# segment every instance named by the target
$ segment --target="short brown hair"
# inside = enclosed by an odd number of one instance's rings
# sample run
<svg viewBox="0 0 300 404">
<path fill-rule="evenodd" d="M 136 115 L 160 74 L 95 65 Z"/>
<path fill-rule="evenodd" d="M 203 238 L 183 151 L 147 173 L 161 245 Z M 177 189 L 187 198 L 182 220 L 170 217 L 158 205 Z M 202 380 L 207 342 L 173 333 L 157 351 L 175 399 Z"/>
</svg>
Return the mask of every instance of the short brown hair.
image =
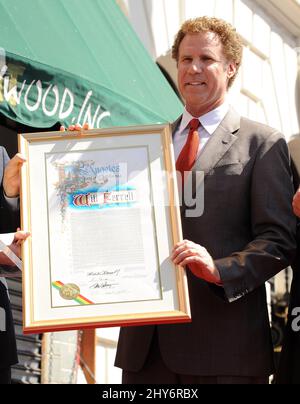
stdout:
<svg viewBox="0 0 300 404">
<path fill-rule="evenodd" d="M 198 18 L 187 20 L 182 26 L 176 37 L 172 50 L 172 56 L 178 63 L 179 53 L 179 48 L 182 41 L 187 34 L 195 34 L 205 32 L 213 32 L 220 38 L 227 61 L 232 61 L 236 64 L 237 70 L 236 74 L 229 80 L 228 86 L 230 87 L 235 79 L 242 61 L 243 51 L 243 44 L 240 36 L 232 25 L 225 21 L 217 18 L 204 16 Z"/>
</svg>

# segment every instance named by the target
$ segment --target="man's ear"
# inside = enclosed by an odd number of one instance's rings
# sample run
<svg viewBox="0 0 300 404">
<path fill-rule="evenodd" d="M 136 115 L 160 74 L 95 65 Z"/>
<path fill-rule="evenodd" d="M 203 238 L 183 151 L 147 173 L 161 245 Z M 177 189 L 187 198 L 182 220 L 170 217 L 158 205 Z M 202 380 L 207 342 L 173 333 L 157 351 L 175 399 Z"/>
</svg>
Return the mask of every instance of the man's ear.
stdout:
<svg viewBox="0 0 300 404">
<path fill-rule="evenodd" d="M 231 79 L 235 75 L 237 71 L 237 67 L 235 63 L 233 62 L 229 62 L 227 68 L 227 75 L 228 79 Z"/>
</svg>

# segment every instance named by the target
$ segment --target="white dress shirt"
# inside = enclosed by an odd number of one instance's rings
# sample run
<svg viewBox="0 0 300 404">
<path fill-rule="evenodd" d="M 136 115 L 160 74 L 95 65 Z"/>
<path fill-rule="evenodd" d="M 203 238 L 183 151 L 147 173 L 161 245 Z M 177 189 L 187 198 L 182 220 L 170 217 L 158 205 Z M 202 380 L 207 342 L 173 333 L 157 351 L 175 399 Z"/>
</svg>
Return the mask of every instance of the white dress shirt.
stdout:
<svg viewBox="0 0 300 404">
<path fill-rule="evenodd" d="M 225 117 L 229 110 L 229 104 L 227 99 L 222 105 L 204 115 L 200 117 L 193 117 L 186 109 L 184 110 L 181 122 L 178 128 L 175 133 L 173 140 L 175 156 L 175 160 L 176 162 L 179 155 L 187 140 L 188 135 L 189 131 L 188 124 L 193 119 L 199 119 L 201 125 L 198 130 L 200 138 L 198 153 L 197 158 L 198 158 L 204 149 L 207 143 L 214 133 L 219 126 L 222 121 Z"/>
</svg>

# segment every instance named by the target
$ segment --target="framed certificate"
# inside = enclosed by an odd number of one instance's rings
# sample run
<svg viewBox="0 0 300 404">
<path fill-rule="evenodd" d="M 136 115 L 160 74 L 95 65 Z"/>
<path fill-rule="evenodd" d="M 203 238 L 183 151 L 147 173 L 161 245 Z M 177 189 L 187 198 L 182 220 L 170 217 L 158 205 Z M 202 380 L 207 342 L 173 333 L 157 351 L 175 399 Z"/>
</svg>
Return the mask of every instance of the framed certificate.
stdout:
<svg viewBox="0 0 300 404">
<path fill-rule="evenodd" d="M 190 313 L 186 275 L 182 268 L 175 267 L 170 258 L 173 247 L 182 238 L 176 176 L 170 129 L 169 125 L 118 128 L 77 132 L 61 132 L 26 134 L 19 135 L 19 148 L 28 160 L 22 170 L 22 189 L 21 196 L 22 228 L 30 231 L 32 236 L 24 243 L 23 250 L 24 333 L 35 333 L 74 329 L 184 322 L 190 321 Z"/>
</svg>

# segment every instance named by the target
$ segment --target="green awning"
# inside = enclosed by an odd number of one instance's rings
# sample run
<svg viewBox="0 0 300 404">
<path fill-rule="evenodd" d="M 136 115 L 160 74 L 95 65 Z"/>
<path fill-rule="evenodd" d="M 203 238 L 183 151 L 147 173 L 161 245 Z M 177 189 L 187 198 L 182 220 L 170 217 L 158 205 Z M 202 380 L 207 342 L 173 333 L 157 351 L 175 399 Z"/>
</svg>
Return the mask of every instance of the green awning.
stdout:
<svg viewBox="0 0 300 404">
<path fill-rule="evenodd" d="M 125 17 L 114 0 L 0 0 L 0 49 L 0 88 L 0 113 L 11 119 L 30 126 L 43 128 L 51 127 L 58 122 L 67 125 L 76 122 L 89 122 L 95 127 L 121 126 L 170 122 L 176 119 L 181 113 L 182 105 L 165 79 L 142 45 Z"/>
</svg>

